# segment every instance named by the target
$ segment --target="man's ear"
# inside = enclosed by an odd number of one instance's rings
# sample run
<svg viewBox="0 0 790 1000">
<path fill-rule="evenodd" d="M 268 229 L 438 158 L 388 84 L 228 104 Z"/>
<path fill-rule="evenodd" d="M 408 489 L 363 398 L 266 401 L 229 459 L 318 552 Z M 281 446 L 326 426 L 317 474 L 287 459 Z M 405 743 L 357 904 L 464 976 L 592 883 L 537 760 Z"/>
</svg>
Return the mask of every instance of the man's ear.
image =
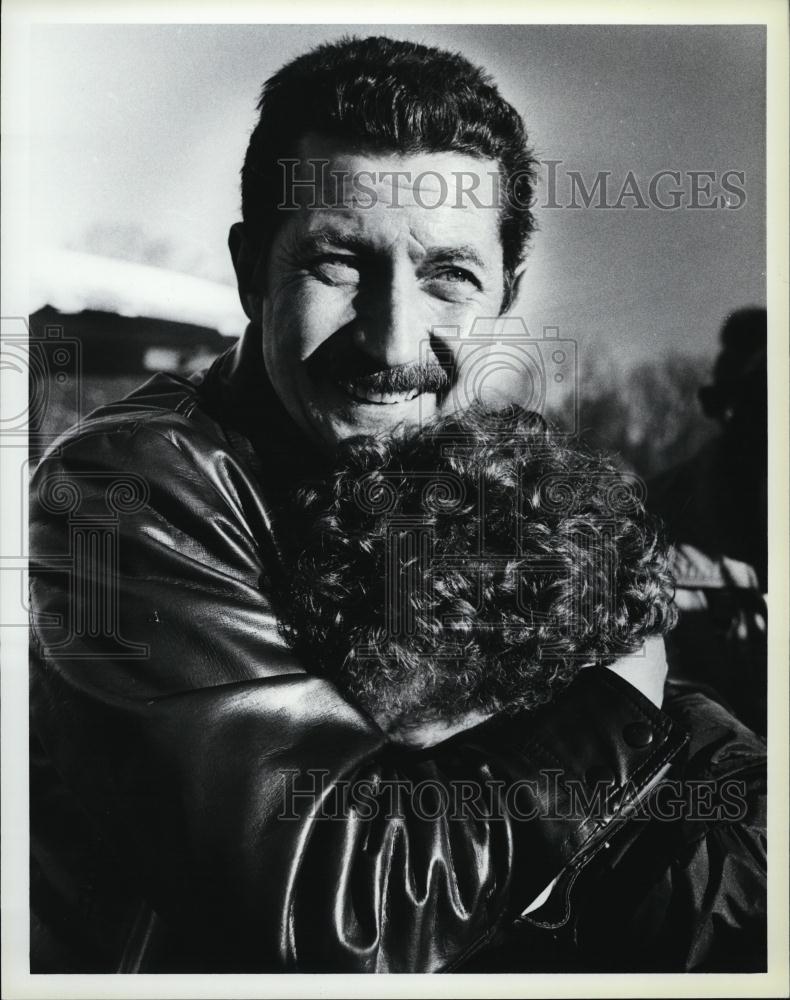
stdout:
<svg viewBox="0 0 790 1000">
<path fill-rule="evenodd" d="M 516 269 L 510 283 L 509 292 L 505 297 L 505 304 L 503 309 L 501 315 L 506 315 L 513 310 L 519 297 L 523 279 L 527 268 L 527 262 L 522 262 Z"/>
<path fill-rule="evenodd" d="M 260 322 L 262 305 L 261 277 L 258 266 L 260 258 L 260 250 L 254 249 L 247 237 L 243 222 L 237 222 L 230 227 L 228 244 L 237 280 L 238 291 L 242 307 L 248 319 L 253 322 Z"/>
</svg>

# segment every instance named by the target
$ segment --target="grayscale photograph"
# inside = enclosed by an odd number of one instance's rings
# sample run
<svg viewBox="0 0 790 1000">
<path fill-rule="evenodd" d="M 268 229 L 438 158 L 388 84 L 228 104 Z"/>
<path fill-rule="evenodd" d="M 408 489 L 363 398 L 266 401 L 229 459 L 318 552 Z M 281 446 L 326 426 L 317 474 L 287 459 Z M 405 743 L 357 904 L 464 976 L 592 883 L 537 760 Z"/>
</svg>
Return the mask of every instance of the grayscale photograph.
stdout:
<svg viewBox="0 0 790 1000">
<path fill-rule="evenodd" d="M 767 735 L 772 691 L 769 661 L 769 280 L 766 129 L 767 24 L 164 24 L 40 23 L 29 27 L 26 311 L 3 319 L 4 379 L 26 379 L 28 407 L 3 425 L 4 444 L 24 448 L 28 576 L 13 583 L 29 617 L 28 926 L 30 976 L 125 974 L 145 974 L 422 973 L 499 974 L 698 974 L 745 975 L 769 972 Z"/>
</svg>

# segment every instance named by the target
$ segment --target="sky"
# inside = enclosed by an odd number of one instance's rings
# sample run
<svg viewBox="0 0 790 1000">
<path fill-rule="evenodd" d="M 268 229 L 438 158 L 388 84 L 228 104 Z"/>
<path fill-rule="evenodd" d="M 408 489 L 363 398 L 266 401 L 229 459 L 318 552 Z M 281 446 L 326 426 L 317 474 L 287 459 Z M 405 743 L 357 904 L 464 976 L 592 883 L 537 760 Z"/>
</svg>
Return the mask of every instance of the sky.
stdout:
<svg viewBox="0 0 790 1000">
<path fill-rule="evenodd" d="M 261 85 L 282 63 L 318 43 L 348 33 L 389 35 L 454 49 L 489 69 L 505 97 L 521 112 L 539 160 L 538 226 L 517 310 L 534 336 L 548 325 L 576 342 L 586 358 L 624 366 L 682 351 L 714 357 L 721 320 L 735 307 L 765 303 L 765 251 L 764 30 L 759 27 L 666 27 L 483 25 L 72 25 L 36 25 L 31 38 L 31 230 L 34 245 L 110 256 L 232 285 L 233 277 L 226 245 L 228 227 L 239 217 L 239 173 Z M 661 170 L 680 171 L 681 207 L 664 211 L 650 199 L 650 181 Z M 578 172 L 589 191 L 599 171 L 607 171 L 607 206 L 571 207 L 571 172 Z M 716 200 L 716 208 L 693 207 L 693 170 L 714 172 L 696 196 L 697 206 Z M 656 197 L 669 205 L 675 179 L 664 177 Z M 555 161 L 556 207 L 549 203 L 549 161 Z M 630 177 L 630 191 L 613 208 Z"/>
</svg>

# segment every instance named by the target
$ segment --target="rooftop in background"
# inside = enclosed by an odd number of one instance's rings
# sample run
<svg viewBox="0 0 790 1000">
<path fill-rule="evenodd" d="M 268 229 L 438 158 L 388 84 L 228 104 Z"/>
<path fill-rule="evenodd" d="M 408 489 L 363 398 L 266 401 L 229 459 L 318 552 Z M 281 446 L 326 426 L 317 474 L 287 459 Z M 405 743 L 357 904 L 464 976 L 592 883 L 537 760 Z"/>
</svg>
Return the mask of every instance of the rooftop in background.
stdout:
<svg viewBox="0 0 790 1000">
<path fill-rule="evenodd" d="M 212 329 L 223 335 L 240 336 L 246 322 L 235 288 L 205 279 L 158 267 L 115 258 L 56 248 L 42 248 L 34 257 L 30 291 L 30 314 L 48 305 L 62 313 L 76 313 L 86 310 L 114 313 L 122 317 L 144 317 L 157 320 L 166 320 L 184 326 L 193 325 Z"/>
<path fill-rule="evenodd" d="M 162 371 L 189 375 L 206 367 L 237 338 L 223 336 L 213 328 L 152 317 L 127 317 L 110 311 L 87 309 L 68 314 L 48 305 L 30 315 L 30 333 L 33 340 L 53 344 L 64 340 L 75 346 L 74 357 L 68 376 L 119 375 L 141 375 Z M 47 360 L 41 369 L 52 377 L 51 365 Z M 49 353 L 50 347 L 39 345 L 38 349 Z"/>
</svg>

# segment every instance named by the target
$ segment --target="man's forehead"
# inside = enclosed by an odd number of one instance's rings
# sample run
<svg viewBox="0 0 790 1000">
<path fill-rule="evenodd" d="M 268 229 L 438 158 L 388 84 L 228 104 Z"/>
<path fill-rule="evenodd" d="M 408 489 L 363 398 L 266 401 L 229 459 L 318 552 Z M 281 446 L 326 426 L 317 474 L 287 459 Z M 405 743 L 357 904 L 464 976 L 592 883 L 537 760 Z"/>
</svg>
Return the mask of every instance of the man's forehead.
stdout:
<svg viewBox="0 0 790 1000">
<path fill-rule="evenodd" d="M 291 240 L 304 248 L 343 247 L 353 251 L 378 250 L 397 244 L 406 245 L 412 258 L 428 255 L 453 256 L 496 268 L 501 250 L 496 182 L 498 175 L 496 163 L 453 152 L 401 154 L 392 152 L 361 152 L 344 150 L 338 143 L 316 139 L 302 142 L 301 156 L 290 171 L 292 186 L 285 196 L 294 210 L 294 225 L 288 227 Z"/>
<path fill-rule="evenodd" d="M 497 216 L 501 206 L 501 184 L 498 163 L 494 160 L 450 150 L 403 152 L 388 150 L 355 149 L 340 140 L 311 135 L 301 139 L 297 158 L 287 161 L 283 171 L 284 181 L 292 187 L 287 194 L 300 205 L 366 208 L 379 206 L 423 208 L 434 211 L 449 209 L 458 214 L 485 212 Z"/>
</svg>

